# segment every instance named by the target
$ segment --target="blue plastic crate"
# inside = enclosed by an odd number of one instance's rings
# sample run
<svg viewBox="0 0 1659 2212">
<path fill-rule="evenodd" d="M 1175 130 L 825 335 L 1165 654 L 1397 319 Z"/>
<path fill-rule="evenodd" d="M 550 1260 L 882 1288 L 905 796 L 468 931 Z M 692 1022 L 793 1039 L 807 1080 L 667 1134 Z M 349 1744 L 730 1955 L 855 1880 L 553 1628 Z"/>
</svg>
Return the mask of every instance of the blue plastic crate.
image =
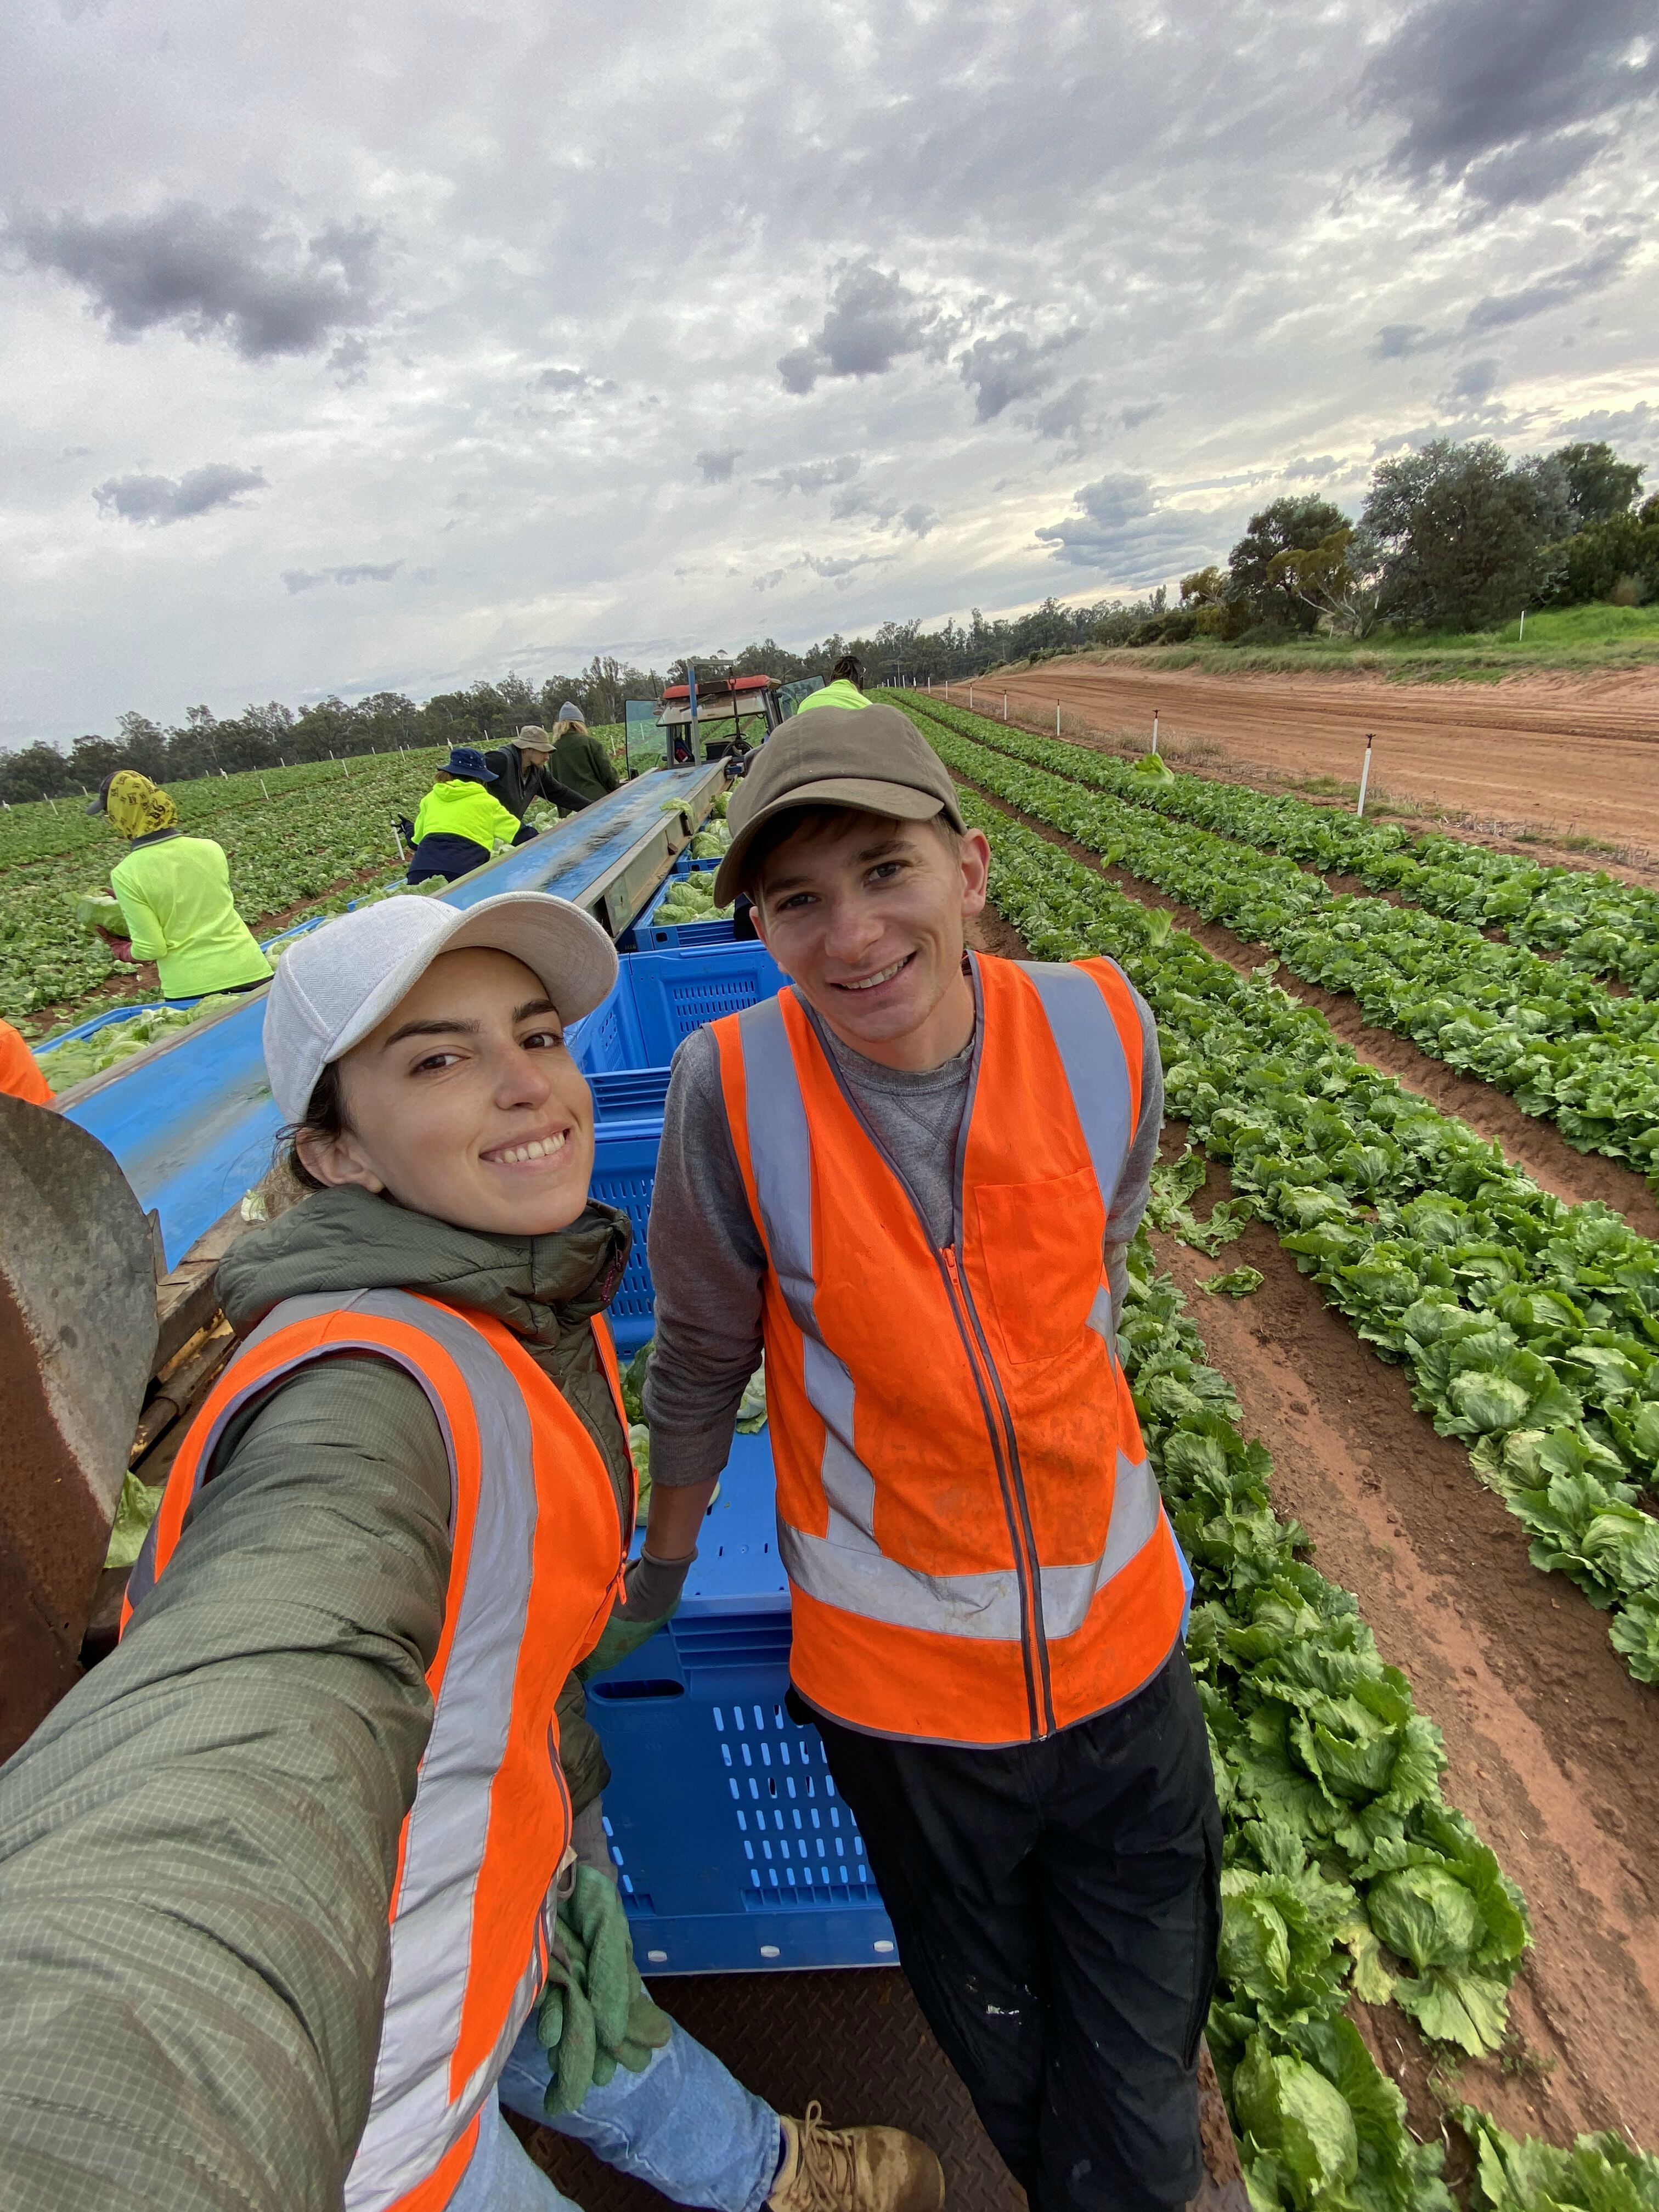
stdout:
<svg viewBox="0 0 1659 2212">
<path fill-rule="evenodd" d="M 697 948 L 736 942 L 735 921 L 729 917 L 700 922 L 637 925 L 629 933 L 634 941 L 629 949 L 638 951 L 659 950 L 667 947 Z"/>
<path fill-rule="evenodd" d="M 654 1297 L 647 1255 L 647 1224 L 661 1130 L 660 1114 L 652 1122 L 596 1123 L 594 1167 L 590 1187 L 592 1198 L 627 1212 L 633 1225 L 634 1239 L 623 1279 L 607 1310 L 619 1354 L 625 1361 L 653 1334 Z"/>
<path fill-rule="evenodd" d="M 677 1618 L 615 1672 L 589 1685 L 590 1710 L 613 1772 L 604 1799 L 606 1827 L 642 1971 L 662 1973 L 891 1965 L 896 1943 L 850 1810 L 837 1796 L 816 1729 L 797 1725 L 786 1710 L 790 1634 L 787 1578 L 776 1556 L 772 1471 L 767 1433 L 739 1437 L 699 1541 L 699 1555 Z"/>
<path fill-rule="evenodd" d="M 603 1005 L 572 1028 L 569 1042 L 578 1065 L 589 1074 L 667 1066 L 681 1042 L 707 1023 L 779 992 L 787 979 L 757 940 L 636 952 L 623 957 L 617 984 Z"/>
<path fill-rule="evenodd" d="M 671 1070 L 666 1067 L 619 1069 L 592 1074 L 588 1079 L 593 1100 L 596 1126 L 606 1133 L 624 1124 L 645 1121 L 660 1129 Z"/>
<path fill-rule="evenodd" d="M 732 924 L 729 919 L 703 923 L 659 924 L 653 919 L 676 884 L 693 873 L 713 874 L 720 866 L 719 859 L 693 861 L 682 853 L 670 873 L 627 930 L 617 939 L 619 951 L 628 953 L 678 945 L 696 945 L 733 941 Z"/>
<path fill-rule="evenodd" d="M 665 1064 L 683 1041 L 708 1023 L 778 993 L 787 980 L 762 944 L 750 941 L 701 949 L 674 948 L 635 954 L 627 960 L 624 974 L 632 993 L 645 1065 Z"/>
<path fill-rule="evenodd" d="M 776 1547 L 775 1484 L 769 1431 L 737 1436 L 674 1621 L 612 1673 L 589 1685 L 590 1710 L 613 1773 L 604 1798 L 606 1829 L 642 1971 L 654 1974 L 892 1965 L 896 1946 L 851 1813 L 836 1794 L 816 1729 L 799 1726 L 788 1715 L 789 1589 Z M 596 1103 L 594 1195 L 629 1212 L 636 1242 L 610 1315 L 619 1352 L 626 1359 L 653 1334 L 654 1298 L 645 1244 L 668 1070 L 619 1064 L 624 1054 L 690 1033 L 708 997 L 727 1012 L 780 988 L 783 977 L 761 947 L 745 946 L 708 955 L 638 955 L 624 959 L 618 990 L 572 1042 L 607 1059 L 591 1076 Z"/>
</svg>

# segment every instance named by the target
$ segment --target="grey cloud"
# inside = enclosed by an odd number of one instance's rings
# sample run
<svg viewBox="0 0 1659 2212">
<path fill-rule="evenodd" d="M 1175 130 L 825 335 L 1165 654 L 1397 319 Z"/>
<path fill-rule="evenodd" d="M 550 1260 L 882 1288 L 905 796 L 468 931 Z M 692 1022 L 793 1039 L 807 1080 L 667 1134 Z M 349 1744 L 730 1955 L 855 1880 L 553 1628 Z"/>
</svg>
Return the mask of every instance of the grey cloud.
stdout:
<svg viewBox="0 0 1659 2212">
<path fill-rule="evenodd" d="M 1091 386 L 1088 379 L 1079 379 L 1036 411 L 1032 422 L 1039 434 L 1048 439 L 1080 442 L 1085 434 Z"/>
<path fill-rule="evenodd" d="M 1502 379 L 1502 364 L 1494 357 L 1484 357 L 1465 363 L 1455 375 L 1449 388 L 1449 398 L 1454 404 L 1480 406 L 1490 398 Z"/>
<path fill-rule="evenodd" d="M 283 580 L 290 594 L 299 593 L 328 584 L 351 586 L 364 582 L 390 583 L 404 567 L 402 559 L 384 564 L 361 563 L 311 571 L 296 570 L 283 572 Z M 427 570 L 416 573 L 421 580 L 430 580 L 435 571 Z"/>
<path fill-rule="evenodd" d="M 704 483 L 710 484 L 731 481 L 735 465 L 744 449 L 732 447 L 702 451 L 696 455 L 696 465 Z"/>
<path fill-rule="evenodd" d="M 1373 357 L 1379 359 L 1401 359 L 1443 346 L 1447 340 L 1431 332 L 1425 325 L 1407 323 L 1391 323 L 1379 328 L 1370 349 Z"/>
<path fill-rule="evenodd" d="M 787 493 L 798 489 L 806 495 L 848 482 L 860 472 L 860 462 L 857 456 L 843 455 L 834 459 L 790 465 L 780 469 L 769 476 L 755 479 L 761 486 Z"/>
<path fill-rule="evenodd" d="M 1161 580 L 1175 568 L 1211 556 L 1215 550 L 1214 517 L 1159 507 L 1148 479 L 1133 475 L 1109 475 L 1079 489 L 1074 496 L 1082 514 L 1037 529 L 1036 538 L 1050 546 L 1054 558 L 1069 565 L 1085 568 L 1134 586 Z"/>
<path fill-rule="evenodd" d="M 1613 283 L 1623 271 L 1634 250 L 1633 240 L 1614 239 L 1578 261 L 1547 271 L 1528 284 L 1506 293 L 1488 295 L 1469 310 L 1462 327 L 1468 335 L 1506 327 L 1560 307 Z"/>
<path fill-rule="evenodd" d="M 1358 100 L 1363 111 L 1394 114 L 1406 125 L 1387 156 L 1391 169 L 1416 181 L 1462 179 L 1490 206 L 1535 198 L 1575 173 L 1599 151 L 1602 140 L 1582 126 L 1619 116 L 1659 89 L 1659 51 L 1636 58 L 1636 43 L 1652 32 L 1650 0 L 1428 0 L 1407 15 L 1364 74 Z"/>
<path fill-rule="evenodd" d="M 957 358 L 963 381 L 975 395 L 976 420 L 982 422 L 994 419 L 1016 400 L 1032 396 L 1051 386 L 1059 371 L 1055 356 L 1083 334 L 1075 329 L 1036 343 L 1023 331 L 1006 331 L 996 337 L 978 338 Z"/>
<path fill-rule="evenodd" d="M 1464 176 L 1464 185 L 1476 198 L 1491 207 L 1533 205 L 1551 198 L 1604 151 L 1614 134 L 1610 128 L 1567 129 L 1540 139 L 1528 139 L 1504 148 L 1471 164 Z"/>
<path fill-rule="evenodd" d="M 222 507 L 238 504 L 247 492 L 269 487 L 261 470 L 240 468 L 227 464 L 209 464 L 185 473 L 179 479 L 138 473 L 109 480 L 95 488 L 92 495 L 101 510 L 135 523 L 162 526 L 199 516 Z"/>
<path fill-rule="evenodd" d="M 902 510 L 896 519 L 902 528 L 920 538 L 924 538 L 939 524 L 939 517 L 936 510 L 922 502 L 916 502 Z"/>
<path fill-rule="evenodd" d="M 1142 476 L 1129 474 L 1108 474 L 1079 489 L 1074 497 L 1091 522 L 1103 528 L 1115 528 L 1151 513 L 1156 504 L 1149 479 Z"/>
<path fill-rule="evenodd" d="M 614 380 L 599 379 L 582 370 L 565 366 L 553 366 L 544 369 L 534 380 L 535 388 L 561 397 L 574 398 L 608 394 L 617 391 Z"/>
<path fill-rule="evenodd" d="M 1316 457 L 1300 456 L 1285 464 L 1280 473 L 1286 480 L 1304 480 L 1322 481 L 1345 472 L 1346 465 L 1334 456 L 1328 454 Z"/>
<path fill-rule="evenodd" d="M 1599 410 L 1557 424 L 1550 434 L 1553 439 L 1607 441 L 1618 446 L 1650 444 L 1659 432 L 1659 410 L 1644 400 L 1630 409 L 1620 410 Z"/>
<path fill-rule="evenodd" d="M 902 356 L 939 345 L 939 309 L 908 287 L 896 272 L 884 272 L 872 260 L 836 264 L 825 318 L 817 334 L 780 359 L 777 365 L 786 389 L 799 395 L 811 392 L 819 378 L 860 377 L 887 374 Z"/>
<path fill-rule="evenodd" d="M 216 213 L 197 202 L 179 201 L 149 215 L 95 218 L 73 212 L 15 218 L 9 234 L 33 267 L 64 276 L 82 289 L 116 338 L 131 341 L 153 328 L 171 324 L 195 337 L 222 336 L 246 360 L 307 353 L 369 319 L 377 234 L 364 226 L 333 226 L 307 240 L 281 234 L 252 209 Z"/>
<path fill-rule="evenodd" d="M 1132 429 L 1164 411 L 1164 402 L 1156 399 L 1138 403 L 1127 403 L 1117 410 L 1117 421 L 1125 430 Z"/>
</svg>

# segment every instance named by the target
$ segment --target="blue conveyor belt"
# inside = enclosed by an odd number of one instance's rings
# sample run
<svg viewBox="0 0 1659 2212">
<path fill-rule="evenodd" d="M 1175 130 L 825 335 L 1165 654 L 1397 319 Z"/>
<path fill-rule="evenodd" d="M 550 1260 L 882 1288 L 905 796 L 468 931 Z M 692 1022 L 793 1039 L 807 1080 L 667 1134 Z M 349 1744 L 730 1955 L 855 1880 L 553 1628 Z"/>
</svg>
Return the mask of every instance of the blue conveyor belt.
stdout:
<svg viewBox="0 0 1659 2212">
<path fill-rule="evenodd" d="M 112 1151 L 145 1208 L 157 1210 L 170 1267 L 270 1167 L 280 1119 L 265 1079 L 261 1046 L 264 992 L 242 1006 L 178 1036 L 91 1083 L 64 1110 Z M 464 908 L 508 890 L 545 890 L 582 903 L 660 822 L 665 800 L 684 799 L 696 814 L 721 783 L 719 769 L 701 766 L 642 776 L 442 893 L 446 902 Z"/>
</svg>

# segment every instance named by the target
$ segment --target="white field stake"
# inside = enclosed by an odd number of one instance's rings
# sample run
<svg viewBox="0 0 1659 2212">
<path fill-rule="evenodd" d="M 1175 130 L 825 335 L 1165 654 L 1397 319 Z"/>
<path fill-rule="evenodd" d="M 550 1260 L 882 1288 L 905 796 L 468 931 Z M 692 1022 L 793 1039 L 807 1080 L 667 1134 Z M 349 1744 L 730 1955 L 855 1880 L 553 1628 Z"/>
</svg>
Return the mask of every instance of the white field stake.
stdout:
<svg viewBox="0 0 1659 2212">
<path fill-rule="evenodd" d="M 1158 711 L 1155 707 L 1152 728 L 1152 751 L 1154 757 L 1158 757 L 1159 747 L 1159 731 Z"/>
<path fill-rule="evenodd" d="M 1005 692 L 1003 696 L 1003 719 L 1006 724 L 1008 720 L 1008 695 Z"/>
<path fill-rule="evenodd" d="M 973 687 L 970 683 L 969 689 L 969 707 L 971 711 L 975 707 L 975 701 Z"/>
<path fill-rule="evenodd" d="M 1358 792 L 1356 812 L 1358 817 L 1363 817 L 1366 799 L 1372 754 L 1373 733 L 1368 733 Z"/>
<path fill-rule="evenodd" d="M 1060 720 L 1061 710 L 1060 702 L 1056 702 L 1055 708 L 1055 733 L 1058 738 L 1060 735 Z"/>
<path fill-rule="evenodd" d="M 259 779 L 261 785 L 262 793 L 265 799 L 269 802 L 270 794 L 263 775 Z"/>
<path fill-rule="evenodd" d="M 392 824 L 398 851 L 400 866 L 406 866 L 408 856 L 405 850 L 400 830 L 395 819 Z"/>
</svg>

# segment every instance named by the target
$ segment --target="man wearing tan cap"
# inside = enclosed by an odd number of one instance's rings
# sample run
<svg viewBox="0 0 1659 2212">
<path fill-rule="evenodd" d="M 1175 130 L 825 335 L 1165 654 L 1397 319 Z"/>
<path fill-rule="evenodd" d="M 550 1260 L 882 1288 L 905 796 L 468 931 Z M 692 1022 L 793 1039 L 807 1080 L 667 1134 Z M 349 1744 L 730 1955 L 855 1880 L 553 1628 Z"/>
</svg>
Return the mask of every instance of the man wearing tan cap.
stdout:
<svg viewBox="0 0 1659 2212">
<path fill-rule="evenodd" d="M 1019 963 L 964 951 L 965 923 L 985 906 L 989 845 L 964 823 L 943 764 L 900 710 L 875 704 L 794 719 L 770 738 L 733 794 L 717 900 L 749 891 L 759 933 L 794 988 L 694 1035 L 674 1062 L 649 1231 L 658 1333 L 646 1395 L 654 1483 L 649 1544 L 664 1559 L 691 1551 L 749 1378 L 764 1351 L 781 1554 L 793 1584 L 792 1710 L 820 1727 L 833 1778 L 857 1817 L 912 1986 L 1008 2166 L 1042 2212 L 1172 2212 L 1201 2186 L 1195 2064 L 1216 1966 L 1220 1836 L 1203 1719 L 1182 1645 L 1190 1579 L 1158 1498 L 1115 1344 L 1127 1249 L 1144 1211 L 1163 1110 L 1153 1019 L 1114 963 Z"/>
</svg>

